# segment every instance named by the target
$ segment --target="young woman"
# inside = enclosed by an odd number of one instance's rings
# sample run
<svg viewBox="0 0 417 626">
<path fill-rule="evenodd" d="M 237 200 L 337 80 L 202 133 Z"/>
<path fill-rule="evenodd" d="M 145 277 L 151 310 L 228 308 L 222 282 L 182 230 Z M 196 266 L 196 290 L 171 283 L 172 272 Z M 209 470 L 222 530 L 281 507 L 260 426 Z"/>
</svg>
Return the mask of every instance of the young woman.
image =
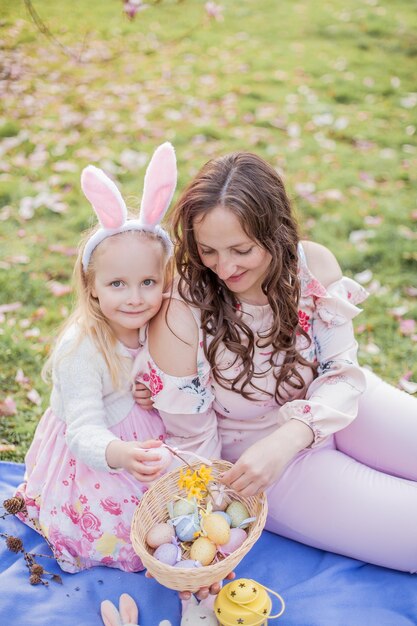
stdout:
<svg viewBox="0 0 417 626">
<path fill-rule="evenodd" d="M 301 242 L 285 188 L 276 171 L 260 158 L 250 153 L 234 153 L 207 163 L 180 197 L 172 218 L 177 247 L 176 260 L 179 277 L 173 301 L 165 303 L 150 325 L 148 355 L 145 350 L 136 360 L 139 381 L 146 382 L 151 374 L 159 381 L 151 390 L 153 402 L 165 423 L 168 443 L 209 456 L 226 458 L 235 464 L 223 477 L 224 482 L 246 496 L 267 489 L 269 508 L 267 529 L 306 544 L 390 568 L 417 572 L 417 401 L 358 366 L 352 320 L 361 310 L 356 306 L 368 295 L 360 285 L 343 275 L 333 253 L 313 242 Z"/>
</svg>

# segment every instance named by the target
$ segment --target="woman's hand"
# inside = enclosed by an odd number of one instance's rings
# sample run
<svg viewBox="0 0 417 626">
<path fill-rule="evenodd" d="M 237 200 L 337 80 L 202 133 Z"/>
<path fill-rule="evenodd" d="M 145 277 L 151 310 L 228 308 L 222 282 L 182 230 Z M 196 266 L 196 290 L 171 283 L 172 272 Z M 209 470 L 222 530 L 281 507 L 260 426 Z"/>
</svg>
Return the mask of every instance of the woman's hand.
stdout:
<svg viewBox="0 0 417 626">
<path fill-rule="evenodd" d="M 212 584 L 210 587 L 203 587 L 198 590 L 195 594 L 198 600 L 202 600 L 206 598 L 210 595 L 217 595 L 221 588 L 220 582 Z M 183 591 L 179 593 L 180 600 L 189 600 L 191 596 L 191 591 Z M 236 576 L 234 572 L 230 572 L 225 578 L 225 580 L 233 580 Z M 146 570 L 145 576 L 148 578 L 153 578 L 153 576 Z"/>
<path fill-rule="evenodd" d="M 152 409 L 154 403 L 152 399 L 151 393 L 149 389 L 143 383 L 136 381 L 134 386 L 133 395 L 136 401 L 143 409 L 148 410 Z"/>
<path fill-rule="evenodd" d="M 246 497 L 255 495 L 264 490 L 278 480 L 286 466 L 298 452 L 311 444 L 313 440 L 313 433 L 309 426 L 298 420 L 292 419 L 279 428 L 271 435 L 260 440 L 248 448 L 241 456 L 231 469 L 225 472 L 220 481 L 227 485 L 242 495 Z"/>
<path fill-rule="evenodd" d="M 144 442 L 133 441 L 127 442 L 119 440 L 114 440 L 109 443 L 106 449 L 106 459 L 109 467 L 116 469 L 120 468 L 124 469 L 140 482 L 151 482 L 160 476 L 163 464 L 157 462 L 162 460 L 160 455 L 156 449 L 162 445 L 161 440 L 148 440 Z"/>
</svg>

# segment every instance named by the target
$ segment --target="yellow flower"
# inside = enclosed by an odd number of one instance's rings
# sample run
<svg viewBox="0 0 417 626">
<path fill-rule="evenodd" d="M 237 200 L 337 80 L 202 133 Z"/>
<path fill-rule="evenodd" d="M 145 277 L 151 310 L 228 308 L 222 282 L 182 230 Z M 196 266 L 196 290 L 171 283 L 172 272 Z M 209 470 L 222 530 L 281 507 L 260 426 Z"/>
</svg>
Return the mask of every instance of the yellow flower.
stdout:
<svg viewBox="0 0 417 626">
<path fill-rule="evenodd" d="M 207 494 L 208 490 L 207 484 L 212 480 L 212 470 L 203 465 L 193 472 L 189 467 L 184 473 L 183 469 L 180 469 L 180 475 L 178 481 L 178 485 L 180 489 L 184 489 L 187 493 L 188 500 L 194 498 L 199 501 Z"/>
<path fill-rule="evenodd" d="M 201 480 L 207 485 L 212 479 L 212 472 L 211 468 L 207 468 L 204 464 L 197 471 L 197 473 Z"/>
<path fill-rule="evenodd" d="M 197 486 L 192 486 L 188 491 L 188 499 L 190 499 L 194 498 L 198 501 L 202 500 L 203 494 L 201 488 Z"/>
<path fill-rule="evenodd" d="M 180 489 L 185 489 L 187 490 L 192 484 L 192 474 L 190 469 L 188 468 L 184 473 L 182 469 L 180 471 L 180 476 L 178 480 L 178 485 Z"/>
</svg>

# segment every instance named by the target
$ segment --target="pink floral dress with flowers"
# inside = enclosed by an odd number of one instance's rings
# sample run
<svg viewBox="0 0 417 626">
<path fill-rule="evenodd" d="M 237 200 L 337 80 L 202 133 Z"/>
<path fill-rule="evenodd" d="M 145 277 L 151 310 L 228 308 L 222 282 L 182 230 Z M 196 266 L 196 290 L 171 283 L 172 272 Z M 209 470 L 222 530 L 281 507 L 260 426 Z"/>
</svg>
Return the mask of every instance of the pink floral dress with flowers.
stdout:
<svg viewBox="0 0 417 626">
<path fill-rule="evenodd" d="M 134 551 L 130 539 L 130 526 L 135 509 L 148 486 L 139 482 L 125 471 L 100 471 L 75 458 L 66 442 L 65 434 L 66 424 L 48 409 L 40 420 L 34 439 L 25 459 L 27 480 L 18 488 L 16 495 L 20 495 L 25 499 L 28 515 L 17 514 L 21 520 L 42 534 L 48 542 L 62 569 L 72 573 L 99 565 L 108 566 L 130 572 L 143 570 L 142 562 Z M 125 441 L 156 439 L 164 440 L 165 430 L 157 412 L 142 410 L 136 402 L 128 415 L 110 429 L 113 434 Z M 128 349 L 133 359 L 141 348 L 134 350 Z"/>
</svg>

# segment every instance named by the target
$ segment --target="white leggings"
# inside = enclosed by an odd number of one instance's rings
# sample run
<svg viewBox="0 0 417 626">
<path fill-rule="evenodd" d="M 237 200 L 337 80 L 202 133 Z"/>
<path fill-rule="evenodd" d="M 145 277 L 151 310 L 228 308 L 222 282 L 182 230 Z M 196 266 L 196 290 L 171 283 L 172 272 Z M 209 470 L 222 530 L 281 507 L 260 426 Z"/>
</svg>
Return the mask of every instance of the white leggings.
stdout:
<svg viewBox="0 0 417 626">
<path fill-rule="evenodd" d="M 329 439 L 321 446 L 303 451 L 289 464 L 280 480 L 268 490 L 269 513 L 266 528 L 273 532 L 309 545 L 381 566 L 414 573 L 417 572 L 417 399 L 389 385 L 370 372 L 365 371 L 367 378 L 367 389 L 360 401 L 358 417 L 352 424 Z"/>
</svg>

